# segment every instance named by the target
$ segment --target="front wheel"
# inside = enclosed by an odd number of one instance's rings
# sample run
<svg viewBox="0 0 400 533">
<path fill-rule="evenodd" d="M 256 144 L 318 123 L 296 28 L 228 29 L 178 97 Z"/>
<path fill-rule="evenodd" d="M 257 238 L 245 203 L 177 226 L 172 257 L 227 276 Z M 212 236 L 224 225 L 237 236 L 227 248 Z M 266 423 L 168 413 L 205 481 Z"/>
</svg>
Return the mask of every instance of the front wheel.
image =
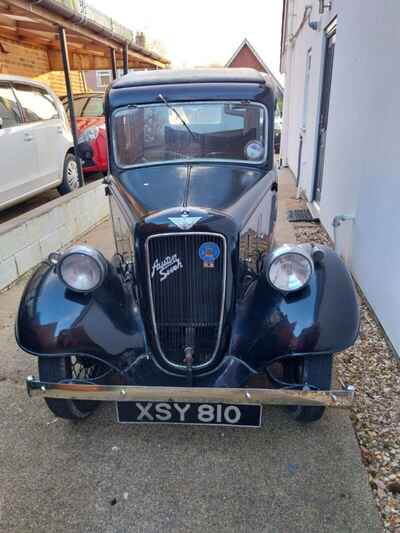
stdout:
<svg viewBox="0 0 400 533">
<path fill-rule="evenodd" d="M 311 355 L 307 357 L 294 357 L 284 363 L 284 372 L 285 380 L 290 383 L 295 384 L 309 385 L 312 390 L 315 387 L 320 390 L 329 390 L 331 386 L 333 358 L 332 354 L 325 354 L 323 355 Z M 291 406 L 288 408 L 292 417 L 297 421 L 306 423 L 318 421 L 323 415 L 325 411 L 325 406 Z"/>
<path fill-rule="evenodd" d="M 71 380 L 88 380 L 98 375 L 98 367 L 89 360 L 72 356 L 70 357 L 39 357 L 38 362 L 39 376 L 41 381 L 50 383 L 67 382 Z M 45 398 L 48 407 L 56 417 L 75 420 L 85 418 L 91 414 L 97 407 L 99 402 L 95 401 Z"/>
<path fill-rule="evenodd" d="M 79 188 L 80 186 L 78 167 L 78 162 L 74 154 L 68 153 L 65 158 L 64 162 L 63 171 L 63 176 L 62 181 L 58 188 L 59 194 L 63 195 L 73 191 Z"/>
</svg>

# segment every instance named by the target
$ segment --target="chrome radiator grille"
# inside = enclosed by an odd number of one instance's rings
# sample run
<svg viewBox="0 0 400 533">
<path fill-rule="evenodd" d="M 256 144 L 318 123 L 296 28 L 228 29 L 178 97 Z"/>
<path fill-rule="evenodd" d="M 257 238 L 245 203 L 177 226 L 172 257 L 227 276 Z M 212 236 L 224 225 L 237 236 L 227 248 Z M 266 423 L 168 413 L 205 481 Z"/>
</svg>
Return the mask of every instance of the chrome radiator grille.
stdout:
<svg viewBox="0 0 400 533">
<path fill-rule="evenodd" d="M 225 292 L 226 270 L 226 247 L 225 238 L 217 233 L 190 233 L 162 234 L 149 237 L 146 242 L 147 270 L 153 325 L 158 348 L 162 356 L 172 365 L 184 367 L 184 348 L 190 346 L 194 349 L 193 367 L 205 366 L 212 360 L 218 349 L 221 333 Z M 213 249 L 220 249 L 220 255 L 214 262 L 205 262 L 200 258 L 199 251 L 203 244 L 208 248 L 212 242 Z"/>
</svg>

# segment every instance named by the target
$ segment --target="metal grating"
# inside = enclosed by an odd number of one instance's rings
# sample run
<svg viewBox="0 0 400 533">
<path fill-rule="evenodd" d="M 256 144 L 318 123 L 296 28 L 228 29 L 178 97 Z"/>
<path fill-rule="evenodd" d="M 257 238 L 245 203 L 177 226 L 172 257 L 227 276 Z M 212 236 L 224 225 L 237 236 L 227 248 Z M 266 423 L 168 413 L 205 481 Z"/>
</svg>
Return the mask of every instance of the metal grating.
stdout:
<svg viewBox="0 0 400 533">
<path fill-rule="evenodd" d="M 185 367 L 183 360 L 185 347 L 190 346 L 194 349 L 194 358 L 193 367 L 205 366 L 212 360 L 218 348 L 221 330 L 223 306 L 225 295 L 226 260 L 225 239 L 222 235 L 206 233 L 179 233 L 153 236 L 148 239 L 146 245 L 149 286 L 152 311 L 153 325 L 159 350 L 166 360 L 174 366 Z M 216 243 L 222 252 L 211 268 L 205 266 L 199 255 L 199 247 L 206 242 Z"/>
<path fill-rule="evenodd" d="M 307 222 L 318 221 L 318 219 L 313 218 L 312 214 L 306 209 L 298 209 L 296 210 L 288 210 L 287 214 L 287 218 L 289 222 Z"/>
</svg>

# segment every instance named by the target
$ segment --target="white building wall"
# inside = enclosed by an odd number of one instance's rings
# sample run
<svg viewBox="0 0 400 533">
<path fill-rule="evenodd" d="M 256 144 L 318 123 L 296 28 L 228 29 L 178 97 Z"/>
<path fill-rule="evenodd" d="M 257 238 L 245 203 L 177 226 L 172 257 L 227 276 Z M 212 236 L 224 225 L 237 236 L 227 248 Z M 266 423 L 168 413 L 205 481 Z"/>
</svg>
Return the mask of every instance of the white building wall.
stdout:
<svg viewBox="0 0 400 533">
<path fill-rule="evenodd" d="M 329 16 L 323 15 L 323 27 L 337 12 L 337 34 L 333 72 L 321 202 L 321 221 L 333 238 L 332 219 L 339 214 L 355 215 L 355 222 L 345 222 L 338 230 L 338 250 L 344 257 L 395 348 L 400 354 L 400 329 L 397 322 L 400 311 L 400 277 L 397 273 L 400 262 L 400 143 L 399 139 L 400 119 L 400 71 L 398 67 L 400 3 L 396 0 L 376 1 L 372 0 L 336 0 Z M 324 33 L 304 28 L 291 51 L 295 59 L 291 72 L 292 84 L 286 95 L 290 106 L 289 122 L 283 124 L 288 130 L 287 162 L 293 171 L 297 172 L 298 135 L 301 127 L 304 83 L 303 61 L 310 46 L 313 50 L 309 105 L 300 184 L 308 199 L 312 199 L 323 63 Z M 318 19 L 317 1 L 310 20 Z M 295 5 L 302 6 L 303 2 L 295 0 Z"/>
<path fill-rule="evenodd" d="M 295 175 L 297 175 L 298 167 L 299 139 L 302 134 L 303 140 L 302 159 L 300 173 L 300 186 L 308 200 L 312 200 L 313 192 L 313 183 L 316 158 L 317 129 L 319 117 L 320 94 L 323 70 L 323 58 L 325 41 L 323 28 L 337 15 L 337 2 L 333 2 L 332 9 L 321 16 L 318 10 L 319 1 L 315 0 L 306 1 L 302 0 L 289 0 L 288 36 L 295 34 L 299 27 L 303 18 L 305 8 L 308 4 L 313 6 L 309 20 L 318 22 L 319 26 L 317 31 L 311 29 L 306 23 L 295 38 L 289 41 L 286 54 L 284 60 L 286 68 L 284 118 L 284 126 L 283 138 L 287 137 L 287 144 L 283 140 L 282 151 L 283 162 L 289 166 Z M 308 110 L 306 118 L 306 131 L 303 130 L 303 114 L 306 58 L 309 50 L 311 50 L 311 69 L 308 98 Z"/>
<path fill-rule="evenodd" d="M 341 18 L 338 22 L 338 33 L 335 54 L 335 76 L 332 88 L 325 167 L 321 203 L 321 214 L 324 225 L 329 229 L 332 218 L 339 213 L 355 214 L 355 224 L 345 223 L 339 230 L 339 244 L 354 274 L 396 349 L 400 354 L 400 278 L 398 274 L 400 262 L 400 143 L 399 139 L 400 117 L 400 72 L 397 66 L 400 47 L 400 35 L 398 24 L 400 17 L 400 3 L 396 0 L 386 0 L 384 4 L 373 0 L 342 0 Z"/>
</svg>

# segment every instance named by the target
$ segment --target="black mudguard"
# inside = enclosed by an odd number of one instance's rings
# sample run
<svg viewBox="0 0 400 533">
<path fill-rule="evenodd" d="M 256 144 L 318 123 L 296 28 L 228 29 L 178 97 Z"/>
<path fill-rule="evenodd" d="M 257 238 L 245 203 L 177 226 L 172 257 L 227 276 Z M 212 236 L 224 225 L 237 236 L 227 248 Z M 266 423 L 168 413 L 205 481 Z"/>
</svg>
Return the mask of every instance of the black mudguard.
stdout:
<svg viewBox="0 0 400 533">
<path fill-rule="evenodd" d="M 101 357 L 119 356 L 126 354 L 140 355 L 146 352 L 146 338 L 143 324 L 139 309 L 131 293 L 125 288 L 121 279 L 116 273 L 114 267 L 110 265 L 109 273 L 103 285 L 91 294 L 76 293 L 68 289 L 60 280 L 53 267 L 44 262 L 33 275 L 28 283 L 21 300 L 16 323 L 16 337 L 18 345 L 25 351 L 35 355 L 90 354 Z"/>
<path fill-rule="evenodd" d="M 318 353 L 332 353 L 341 351 L 354 344 L 358 334 L 360 317 L 358 300 L 352 278 L 339 256 L 328 247 L 320 246 L 324 253 L 323 261 L 315 265 L 315 270 L 309 284 L 298 293 L 284 294 L 274 289 L 266 280 L 266 276 L 262 274 L 249 287 L 238 303 L 232 333 L 229 353 L 243 359 L 252 367 L 259 369 L 267 362 L 279 356 Z"/>
</svg>

